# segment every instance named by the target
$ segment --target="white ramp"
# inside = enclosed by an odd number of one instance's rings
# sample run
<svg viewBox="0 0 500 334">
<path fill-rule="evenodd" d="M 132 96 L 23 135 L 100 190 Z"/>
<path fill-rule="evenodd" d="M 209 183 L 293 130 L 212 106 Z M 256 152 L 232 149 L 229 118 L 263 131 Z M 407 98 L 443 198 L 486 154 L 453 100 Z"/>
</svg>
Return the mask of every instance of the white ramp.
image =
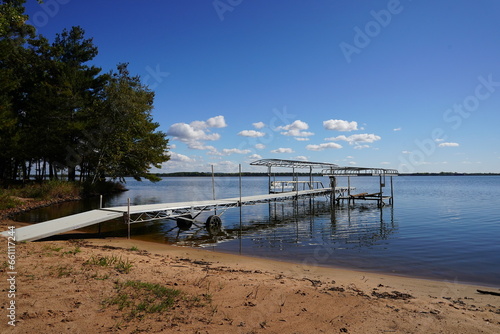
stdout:
<svg viewBox="0 0 500 334">
<path fill-rule="evenodd" d="M 48 221 L 18 228 L 15 229 L 16 242 L 28 241 L 32 241 L 81 228 L 116 218 L 123 217 L 123 213 L 100 210 L 93 210 L 81 213 Z M 2 233 L 3 236 L 9 236 L 8 231 Z"/>
</svg>

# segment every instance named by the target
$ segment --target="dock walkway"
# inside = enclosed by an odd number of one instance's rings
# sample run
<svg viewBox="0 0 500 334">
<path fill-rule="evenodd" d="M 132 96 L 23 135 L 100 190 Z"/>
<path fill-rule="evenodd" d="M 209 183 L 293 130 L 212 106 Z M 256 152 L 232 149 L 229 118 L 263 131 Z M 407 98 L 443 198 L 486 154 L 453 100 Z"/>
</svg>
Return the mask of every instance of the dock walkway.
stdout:
<svg viewBox="0 0 500 334">
<path fill-rule="evenodd" d="M 70 231 L 100 223 L 106 221 L 124 217 L 128 223 L 144 222 L 161 219 L 173 219 L 191 214 L 198 210 L 198 214 L 204 211 L 211 211 L 224 208 L 228 208 L 265 202 L 276 200 L 283 200 L 308 196 L 327 195 L 332 193 L 332 188 L 316 189 L 248 196 L 215 200 L 181 202 L 124 206 L 104 208 L 89 211 L 31 225 L 22 227 L 16 229 L 16 241 L 20 242 L 25 241 L 33 241 Z M 335 187 L 335 193 L 340 194 L 345 194 L 349 189 L 346 187 Z M 8 237 L 8 230 L 0 234 Z M 350 190 L 354 189 L 352 186 Z"/>
</svg>

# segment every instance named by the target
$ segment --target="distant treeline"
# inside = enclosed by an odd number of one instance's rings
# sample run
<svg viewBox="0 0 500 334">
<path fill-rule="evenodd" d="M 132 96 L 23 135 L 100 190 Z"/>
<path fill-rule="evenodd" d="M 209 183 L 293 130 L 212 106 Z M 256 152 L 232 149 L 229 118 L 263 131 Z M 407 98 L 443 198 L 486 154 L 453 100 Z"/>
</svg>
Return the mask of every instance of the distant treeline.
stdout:
<svg viewBox="0 0 500 334">
<path fill-rule="evenodd" d="M 424 173 L 402 173 L 398 175 L 405 176 L 495 176 L 500 175 L 500 173 L 464 173 L 450 172 L 430 173 L 426 173 L 422 172 Z"/>
<path fill-rule="evenodd" d="M 211 177 L 212 173 L 208 172 L 176 172 L 172 173 L 156 173 L 153 175 L 160 177 L 188 177 L 186 176 L 193 177 Z M 290 172 L 289 173 L 285 172 L 278 173 L 272 173 L 273 176 L 309 176 L 309 173 L 296 173 L 294 174 Z M 241 172 L 241 176 L 263 176 L 267 177 L 268 176 L 267 172 Z M 213 174 L 213 175 L 219 177 L 230 177 L 239 176 L 239 173 L 225 173 L 217 172 Z M 322 176 L 322 174 L 315 173 L 313 176 Z"/>
<path fill-rule="evenodd" d="M 403 176 L 496 176 L 500 175 L 500 173 L 466 173 L 444 172 L 438 173 L 402 173 L 398 175 Z M 213 173 L 207 172 L 175 172 L 173 173 L 158 173 L 152 174 L 158 177 L 211 177 Z M 281 172 L 279 173 L 272 173 L 272 176 L 300 176 L 305 177 L 311 175 L 308 173 L 294 173 Z M 268 176 L 267 172 L 242 172 L 240 176 L 259 176 L 266 177 Z M 239 176 L 239 173 L 214 173 L 214 176 L 221 177 L 230 177 Z M 312 175 L 316 177 L 324 175 L 320 173 L 313 173 Z M 368 177 L 372 175 L 370 175 L 358 175 Z"/>
</svg>

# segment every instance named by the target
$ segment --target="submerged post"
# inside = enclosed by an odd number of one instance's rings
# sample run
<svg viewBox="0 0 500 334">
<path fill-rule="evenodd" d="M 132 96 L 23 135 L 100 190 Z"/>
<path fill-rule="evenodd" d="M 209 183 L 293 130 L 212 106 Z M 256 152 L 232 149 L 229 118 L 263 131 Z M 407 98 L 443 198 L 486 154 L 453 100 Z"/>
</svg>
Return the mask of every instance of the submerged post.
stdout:
<svg viewBox="0 0 500 334">
<path fill-rule="evenodd" d="M 102 209 L 103 197 L 101 194 L 100 197 L 99 209 Z"/>
</svg>

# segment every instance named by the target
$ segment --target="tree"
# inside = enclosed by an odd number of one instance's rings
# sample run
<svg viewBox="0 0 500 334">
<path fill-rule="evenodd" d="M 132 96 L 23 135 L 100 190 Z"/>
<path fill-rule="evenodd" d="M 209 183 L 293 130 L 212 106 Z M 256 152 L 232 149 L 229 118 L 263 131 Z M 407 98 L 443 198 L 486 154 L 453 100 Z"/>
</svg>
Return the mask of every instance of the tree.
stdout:
<svg viewBox="0 0 500 334">
<path fill-rule="evenodd" d="M 138 76 L 131 77 L 126 64 L 119 64 L 117 73 L 101 74 L 101 68 L 87 65 L 97 54 L 98 50 L 91 39 L 86 38 L 82 28 L 74 27 L 57 34 L 52 44 L 44 36 L 36 36 L 33 27 L 25 24 L 27 17 L 24 13 L 24 0 L 0 1 L 0 86 L 0 180 L 29 179 L 33 170 L 37 179 L 42 180 L 47 177 L 47 168 L 49 178 L 57 178 L 58 171 L 67 171 L 69 181 L 75 180 L 78 172 L 81 180 L 99 181 L 109 177 L 123 181 L 125 176 L 155 180 L 148 172 L 151 166 L 158 166 L 169 158 L 166 152 L 169 143 L 164 133 L 156 130 L 159 125 L 153 121 L 152 116 L 154 93 L 141 83 Z"/>
<path fill-rule="evenodd" d="M 168 161 L 169 157 L 166 153 L 168 146 L 168 140 L 165 133 L 156 130 L 160 125 L 153 121 L 151 112 L 153 108 L 154 93 L 141 83 L 139 77 L 130 75 L 126 64 L 119 64 L 117 73 L 110 73 L 109 80 L 104 90 L 104 97 L 99 106 L 93 110 L 96 114 L 92 119 L 96 122 L 92 128 L 98 131 L 88 132 L 87 143 L 94 148 L 85 150 L 88 154 L 83 159 L 86 163 L 85 169 L 93 171 L 93 181 L 101 180 L 107 177 L 124 181 L 124 177 L 131 176 L 138 180 L 145 178 L 151 181 L 158 181 L 157 177 L 148 173 L 152 166 L 159 168 L 162 162 Z"/>
<path fill-rule="evenodd" d="M 24 46 L 28 39 L 33 37 L 35 28 L 25 23 L 28 17 L 24 13 L 24 0 L 0 1 L 0 121 L 0 180 L 5 179 L 12 179 L 16 177 L 17 170 L 22 160 L 23 149 L 20 146 L 20 136 L 18 122 L 18 115 L 16 96 L 19 96 L 19 92 L 22 88 L 28 62 L 28 52 Z"/>
</svg>

